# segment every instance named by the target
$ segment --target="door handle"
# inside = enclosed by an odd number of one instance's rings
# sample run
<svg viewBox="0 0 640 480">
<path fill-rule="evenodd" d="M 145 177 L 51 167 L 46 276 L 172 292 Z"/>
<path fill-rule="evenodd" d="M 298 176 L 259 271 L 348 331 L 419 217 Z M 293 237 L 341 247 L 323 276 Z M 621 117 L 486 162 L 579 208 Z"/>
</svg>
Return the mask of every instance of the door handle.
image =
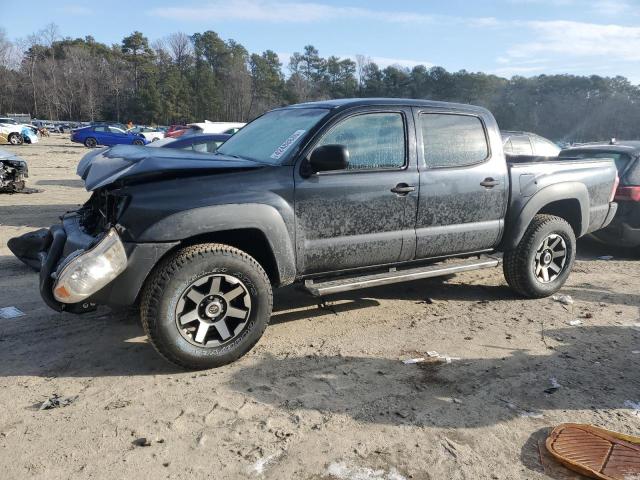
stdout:
<svg viewBox="0 0 640 480">
<path fill-rule="evenodd" d="M 492 188 L 500 184 L 500 182 L 493 179 L 494 178 L 489 177 L 485 178 L 481 183 L 480 181 L 480 185 L 486 188 Z"/>
<path fill-rule="evenodd" d="M 392 192 L 399 195 L 406 195 L 416 190 L 416 186 L 411 186 L 405 183 L 400 183 L 390 190 Z"/>
</svg>

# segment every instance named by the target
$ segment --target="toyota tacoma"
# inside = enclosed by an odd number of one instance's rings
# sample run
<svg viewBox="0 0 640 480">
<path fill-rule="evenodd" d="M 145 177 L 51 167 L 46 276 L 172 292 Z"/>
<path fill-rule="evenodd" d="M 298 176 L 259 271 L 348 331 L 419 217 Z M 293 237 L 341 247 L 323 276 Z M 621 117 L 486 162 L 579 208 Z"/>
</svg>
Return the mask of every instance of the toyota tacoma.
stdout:
<svg viewBox="0 0 640 480">
<path fill-rule="evenodd" d="M 124 306 L 139 305 L 142 324 L 152 344 L 168 361 L 192 369 L 217 367 L 236 360 L 254 346 L 267 327 L 272 309 L 272 289 L 297 282 L 311 294 L 320 297 L 338 292 L 477 269 L 502 267 L 509 286 L 523 297 L 538 298 L 554 294 L 566 281 L 575 259 L 576 238 L 607 226 L 617 210 L 613 198 L 617 182 L 616 167 L 610 159 L 538 159 L 530 157 L 505 157 L 500 132 L 491 112 L 474 106 L 418 100 L 386 99 L 355 99 L 300 104 L 270 111 L 248 124 L 212 154 L 123 145 L 87 153 L 77 168 L 92 196 L 80 210 L 62 215 L 60 224 L 9 240 L 13 253 L 40 272 L 40 292 L 46 303 L 55 310 L 82 313 L 99 305 Z"/>
</svg>

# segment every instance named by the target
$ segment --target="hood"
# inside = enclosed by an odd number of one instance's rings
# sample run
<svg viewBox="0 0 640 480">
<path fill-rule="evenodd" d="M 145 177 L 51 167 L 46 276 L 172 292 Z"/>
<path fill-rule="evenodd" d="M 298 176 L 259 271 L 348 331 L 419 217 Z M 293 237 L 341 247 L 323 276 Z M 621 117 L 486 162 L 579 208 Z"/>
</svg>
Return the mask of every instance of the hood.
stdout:
<svg viewBox="0 0 640 480">
<path fill-rule="evenodd" d="M 77 174 L 84 180 L 86 190 L 92 191 L 122 180 L 144 177 L 149 179 L 167 174 L 197 173 L 206 171 L 211 172 L 223 172 L 231 170 L 262 168 L 264 164 L 248 160 L 207 153 L 199 153 L 173 149 L 153 148 L 125 145 L 118 145 L 113 147 L 96 150 L 85 155 L 78 165 Z"/>
</svg>

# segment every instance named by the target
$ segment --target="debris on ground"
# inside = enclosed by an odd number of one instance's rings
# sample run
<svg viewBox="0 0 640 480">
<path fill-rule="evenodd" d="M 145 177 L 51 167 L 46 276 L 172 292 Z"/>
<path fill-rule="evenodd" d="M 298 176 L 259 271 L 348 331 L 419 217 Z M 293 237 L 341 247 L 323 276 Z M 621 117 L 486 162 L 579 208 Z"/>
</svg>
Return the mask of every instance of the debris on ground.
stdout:
<svg viewBox="0 0 640 480">
<path fill-rule="evenodd" d="M 79 397 L 75 396 L 69 397 L 64 397 L 57 395 L 59 394 L 54 394 L 40 405 L 39 410 L 47 410 L 56 408 L 65 407 L 69 405 L 75 401 Z"/>
<path fill-rule="evenodd" d="M 333 462 L 328 466 L 327 471 L 328 474 L 340 480 L 406 480 L 406 477 L 402 476 L 393 466 L 389 471 L 381 470 L 383 469 L 375 470 L 369 467 L 351 466 L 343 462 Z"/>
<path fill-rule="evenodd" d="M 579 326 L 583 324 L 582 320 L 576 319 L 577 320 L 572 320 L 568 322 L 567 321 L 568 325 L 573 326 Z"/>
<path fill-rule="evenodd" d="M 599 256 L 598 259 L 601 260 L 612 260 L 614 257 L 610 255 L 605 255 L 603 256 Z"/>
<path fill-rule="evenodd" d="M 585 424 L 562 424 L 553 429 L 546 441 L 546 448 L 557 461 L 574 472 L 593 478 L 612 480 L 628 480 L 640 478 L 640 438 L 611 431 Z"/>
<path fill-rule="evenodd" d="M 151 441 L 145 437 L 141 437 L 134 440 L 132 443 L 134 446 L 143 447 L 147 447 L 151 446 Z"/>
<path fill-rule="evenodd" d="M 128 400 L 114 400 L 106 405 L 103 409 L 108 410 L 124 408 L 130 405 L 132 403 Z"/>
<path fill-rule="evenodd" d="M 640 350 L 634 350 L 630 353 L 635 354 L 640 354 Z"/>
<path fill-rule="evenodd" d="M 418 357 L 420 358 L 414 358 L 408 359 L 401 361 L 406 365 L 420 363 L 424 362 L 426 359 L 423 357 Z"/>
<path fill-rule="evenodd" d="M 504 402 L 509 409 L 518 412 L 520 417 L 538 419 L 543 418 L 543 413 L 541 412 L 529 410 L 522 408 L 514 403 L 506 399 L 501 398 L 500 401 Z"/>
<path fill-rule="evenodd" d="M 551 377 L 553 378 L 550 378 L 551 387 L 548 388 L 544 390 L 544 393 L 551 394 L 555 393 L 555 392 L 561 388 L 561 386 L 555 377 Z"/>
<path fill-rule="evenodd" d="M 285 452 L 277 452 L 277 453 L 264 457 L 260 458 L 255 462 L 253 466 L 253 470 L 259 475 L 263 474 L 266 467 L 275 460 Z"/>
<path fill-rule="evenodd" d="M 553 300 L 567 306 L 571 305 L 575 302 L 574 301 L 570 295 L 563 295 L 559 294 L 561 295 L 556 295 L 552 296 Z"/>
<path fill-rule="evenodd" d="M 10 319 L 17 318 L 23 316 L 25 316 L 25 313 L 18 309 L 17 307 L 13 306 L 8 306 L 10 307 L 6 307 L 0 308 L 0 318 L 5 319 Z"/>
<path fill-rule="evenodd" d="M 624 406 L 634 410 L 633 414 L 636 416 L 640 417 L 640 402 L 635 402 L 628 400 L 624 401 Z"/>
<path fill-rule="evenodd" d="M 441 354 L 436 351 L 428 351 L 427 353 L 428 357 L 437 359 L 443 361 L 448 364 L 452 363 L 452 361 L 462 359 L 459 357 L 452 357 L 447 355 Z"/>
</svg>

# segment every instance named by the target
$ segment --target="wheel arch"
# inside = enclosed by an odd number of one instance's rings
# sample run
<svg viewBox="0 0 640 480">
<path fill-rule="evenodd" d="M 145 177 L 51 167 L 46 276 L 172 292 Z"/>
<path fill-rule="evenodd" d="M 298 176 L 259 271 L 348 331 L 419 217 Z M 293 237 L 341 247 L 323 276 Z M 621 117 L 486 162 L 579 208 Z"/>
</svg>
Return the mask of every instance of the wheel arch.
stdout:
<svg viewBox="0 0 640 480">
<path fill-rule="evenodd" d="M 273 285 L 282 285 L 291 283 L 295 278 L 295 253 L 291 236 L 281 215 L 273 206 L 261 204 L 228 204 L 193 209 L 176 213 L 165 218 L 145 230 L 137 241 L 142 242 L 166 242 L 175 241 L 180 242 L 166 254 L 182 247 L 202 243 L 222 243 L 244 251 L 253 257 L 263 266 Z"/>
<path fill-rule="evenodd" d="M 503 244 L 503 249 L 512 249 L 516 247 L 524 236 L 526 230 L 536 214 L 547 214 L 557 216 L 567 221 L 571 226 L 577 238 L 586 234 L 589 223 L 589 194 L 585 185 L 577 182 L 565 182 L 543 188 L 531 197 L 519 211 L 510 213 L 509 223 Z"/>
</svg>

